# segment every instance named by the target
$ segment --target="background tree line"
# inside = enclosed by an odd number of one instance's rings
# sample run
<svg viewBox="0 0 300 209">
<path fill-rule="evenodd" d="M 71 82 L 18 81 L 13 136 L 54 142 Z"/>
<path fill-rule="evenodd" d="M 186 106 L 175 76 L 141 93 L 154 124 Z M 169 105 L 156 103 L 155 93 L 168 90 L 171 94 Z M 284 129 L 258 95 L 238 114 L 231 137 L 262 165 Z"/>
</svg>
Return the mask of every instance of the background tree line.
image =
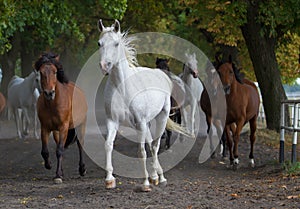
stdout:
<svg viewBox="0 0 300 209">
<path fill-rule="evenodd" d="M 299 75 L 300 17 L 300 0 L 267 0 L 263 1 L 257 0 L 177 0 L 173 1 L 139 0 L 94 0 L 80 1 L 76 0 L 70 1 L 48 0 L 44 1 L 38 0 L 0 0 L 0 65 L 4 75 L 1 90 L 5 94 L 7 85 L 11 77 L 16 73 L 22 76 L 28 75 L 32 70 L 32 64 L 37 58 L 41 52 L 49 50 L 59 53 L 65 69 L 70 77 L 74 78 L 89 56 L 97 50 L 97 41 L 99 34 L 97 27 L 97 22 L 100 17 L 109 23 L 115 18 L 120 20 L 123 29 L 130 28 L 131 33 L 150 31 L 169 33 L 190 41 L 198 47 L 213 61 L 216 53 L 221 54 L 221 58 L 226 60 L 230 53 L 238 65 L 247 76 L 258 81 L 261 90 L 268 128 L 279 130 L 280 106 L 280 101 L 286 98 L 282 83 L 293 83 Z"/>
</svg>

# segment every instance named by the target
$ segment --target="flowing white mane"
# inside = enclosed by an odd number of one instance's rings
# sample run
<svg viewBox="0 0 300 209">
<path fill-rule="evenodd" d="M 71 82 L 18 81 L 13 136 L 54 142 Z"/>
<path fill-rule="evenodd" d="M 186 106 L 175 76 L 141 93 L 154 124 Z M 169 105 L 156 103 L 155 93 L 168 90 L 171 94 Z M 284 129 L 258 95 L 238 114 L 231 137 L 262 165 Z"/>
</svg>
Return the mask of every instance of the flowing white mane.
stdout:
<svg viewBox="0 0 300 209">
<path fill-rule="evenodd" d="M 132 42 L 136 40 L 136 37 L 132 35 L 130 36 L 128 36 L 128 31 L 122 32 L 123 33 L 114 31 L 114 27 L 113 26 L 111 27 L 105 27 L 100 35 L 100 38 L 105 34 L 109 33 L 111 35 L 112 39 L 118 42 L 124 48 L 127 61 L 128 61 L 130 67 L 133 68 L 139 66 L 136 56 L 137 55 L 136 50 L 134 47 L 134 45 Z"/>
</svg>

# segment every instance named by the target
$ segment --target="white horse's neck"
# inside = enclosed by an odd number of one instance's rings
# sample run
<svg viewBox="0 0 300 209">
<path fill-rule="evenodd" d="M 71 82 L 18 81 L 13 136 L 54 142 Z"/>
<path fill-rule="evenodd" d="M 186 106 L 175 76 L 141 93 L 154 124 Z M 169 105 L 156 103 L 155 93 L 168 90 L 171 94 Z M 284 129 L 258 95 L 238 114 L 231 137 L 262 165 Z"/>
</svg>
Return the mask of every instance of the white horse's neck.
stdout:
<svg viewBox="0 0 300 209">
<path fill-rule="evenodd" d="M 35 77 L 35 73 L 33 72 L 31 73 L 25 78 L 24 77 L 24 81 L 23 81 L 25 85 L 30 87 L 30 92 L 33 93 L 35 89 L 34 81 Z"/>
<path fill-rule="evenodd" d="M 126 79 L 127 79 L 133 74 L 134 70 L 130 67 L 128 62 L 127 59 L 122 59 L 118 62 L 117 66 L 115 66 L 110 75 L 110 80 L 112 84 L 116 87 L 121 94 L 121 95 L 125 96 L 126 90 Z"/>
<path fill-rule="evenodd" d="M 182 80 L 186 83 L 188 83 L 192 82 L 192 81 L 194 78 L 188 69 L 184 69 L 182 76 Z"/>
</svg>

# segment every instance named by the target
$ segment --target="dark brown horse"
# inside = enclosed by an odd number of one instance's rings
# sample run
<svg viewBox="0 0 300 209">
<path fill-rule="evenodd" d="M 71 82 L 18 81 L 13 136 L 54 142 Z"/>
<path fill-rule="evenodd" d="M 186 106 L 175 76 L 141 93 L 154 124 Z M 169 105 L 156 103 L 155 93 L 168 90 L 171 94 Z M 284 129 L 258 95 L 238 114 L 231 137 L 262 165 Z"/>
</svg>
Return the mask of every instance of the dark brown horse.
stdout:
<svg viewBox="0 0 300 209">
<path fill-rule="evenodd" d="M 219 63 L 217 70 L 223 85 L 223 88 L 225 92 L 227 105 L 226 125 L 225 129 L 230 155 L 230 161 L 232 166 L 233 164 L 233 169 L 236 170 L 239 163 L 238 154 L 238 145 L 241 131 L 244 125 L 249 121 L 250 127 L 250 140 L 251 148 L 249 156 L 250 160 L 250 165 L 254 168 L 254 160 L 253 149 L 255 141 L 256 121 L 258 116 L 260 100 L 258 90 L 254 83 L 246 79 L 241 78 L 240 73 L 230 58 L 229 62 L 223 63 Z M 236 129 L 233 135 L 233 142 L 230 134 L 230 125 L 236 124 Z"/>
<path fill-rule="evenodd" d="M 6 100 L 3 94 L 0 92 L 0 112 L 1 114 L 4 109 L 6 105 Z"/>
<path fill-rule="evenodd" d="M 180 104 L 175 100 L 173 96 L 175 96 L 178 101 L 184 99 L 177 99 L 181 97 L 181 95 L 180 95 L 182 92 L 179 85 L 178 86 L 178 82 L 175 81 L 175 75 L 172 74 L 169 67 L 169 59 L 159 58 L 157 58 L 156 61 L 156 67 L 160 69 L 166 73 L 171 79 L 174 85 L 174 89 L 172 92 L 171 103 L 170 118 L 175 122 L 180 124 L 181 122 Z M 170 148 L 170 141 L 172 133 L 171 131 L 166 129 L 164 135 L 166 139 L 166 141 L 165 148 L 168 149 Z M 177 79 L 181 81 L 179 77 Z"/>
<path fill-rule="evenodd" d="M 64 149 L 68 147 L 71 143 L 77 142 L 80 157 L 79 164 L 79 172 L 82 177 L 86 172 L 85 165 L 83 161 L 82 155 L 86 121 L 87 106 L 85 97 L 82 91 L 71 82 L 68 81 L 64 75 L 64 72 L 58 56 L 52 53 L 43 53 L 35 64 L 35 69 L 41 73 L 41 85 L 42 93 L 37 102 L 37 109 L 38 115 L 41 125 L 41 131 L 42 149 L 41 154 L 44 160 L 46 169 L 51 169 L 51 164 L 49 160 L 48 142 L 50 133 L 52 132 L 56 145 L 57 166 L 56 175 L 54 179 L 55 183 L 61 183 L 63 175 L 62 164 Z"/>
</svg>

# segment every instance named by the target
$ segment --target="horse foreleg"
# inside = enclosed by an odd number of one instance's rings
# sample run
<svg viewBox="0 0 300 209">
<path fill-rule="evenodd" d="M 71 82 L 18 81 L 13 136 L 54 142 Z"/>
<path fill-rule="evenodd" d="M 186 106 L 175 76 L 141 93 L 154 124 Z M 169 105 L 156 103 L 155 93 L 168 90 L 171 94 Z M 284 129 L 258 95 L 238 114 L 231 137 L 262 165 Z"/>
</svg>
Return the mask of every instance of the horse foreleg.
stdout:
<svg viewBox="0 0 300 209">
<path fill-rule="evenodd" d="M 256 140 L 256 138 L 255 134 L 257 126 L 256 124 L 257 118 L 255 117 L 253 118 L 249 121 L 250 125 L 250 138 L 251 148 L 249 156 L 250 162 L 249 160 L 249 164 L 252 168 L 253 167 L 255 166 L 254 157 L 253 151 L 254 149 L 254 144 Z"/>
<path fill-rule="evenodd" d="M 56 175 L 54 179 L 54 182 L 57 183 L 62 183 L 63 173 L 62 163 L 64 150 L 64 146 L 66 141 L 68 130 L 68 129 L 65 125 L 59 132 L 59 140 L 56 147 L 56 151 L 57 163 Z"/>
<path fill-rule="evenodd" d="M 191 134 L 195 134 L 195 121 L 197 106 L 197 102 L 194 98 L 193 100 L 194 100 L 191 106 L 191 119 L 190 132 Z"/>
<path fill-rule="evenodd" d="M 233 169 L 236 170 L 239 163 L 238 154 L 238 145 L 240 137 L 240 134 L 244 124 L 244 120 L 241 120 L 235 124 L 237 125 L 236 128 L 235 133 L 233 135 L 234 144 L 233 149 L 234 158 L 233 163 Z"/>
<path fill-rule="evenodd" d="M 49 131 L 43 128 L 41 128 L 41 133 L 42 147 L 41 154 L 44 160 L 44 165 L 46 169 L 51 169 L 51 164 L 49 160 L 49 159 L 48 142 L 50 133 Z"/>
<path fill-rule="evenodd" d="M 116 187 L 116 183 L 115 178 L 112 174 L 113 172 L 112 160 L 112 156 L 113 144 L 116 136 L 117 130 L 118 128 L 116 123 L 108 119 L 107 124 L 107 129 L 108 131 L 105 143 L 106 159 L 106 172 L 107 172 L 105 181 L 107 190 L 108 189 L 114 188 Z"/>
<path fill-rule="evenodd" d="M 28 132 L 29 124 L 30 120 L 28 112 L 28 109 L 24 107 L 23 109 L 22 107 L 22 113 L 23 129 L 23 134 L 24 136 L 28 135 L 29 131 Z"/>
<path fill-rule="evenodd" d="M 233 150 L 232 148 L 233 142 L 232 138 L 230 134 L 230 125 L 226 125 L 225 128 L 224 132 L 225 130 L 225 132 L 227 144 L 229 151 L 229 155 L 230 155 L 229 157 L 230 161 L 230 165 L 233 165 L 234 158 L 233 155 Z"/>
<path fill-rule="evenodd" d="M 189 132 L 190 130 L 188 123 L 188 112 L 186 108 L 187 108 L 187 106 L 183 106 L 181 113 L 182 111 L 182 126 L 186 128 L 188 128 Z M 181 133 L 180 137 L 180 141 L 183 141 L 183 136 Z"/>
<path fill-rule="evenodd" d="M 35 138 L 38 139 L 38 134 L 37 127 L 38 121 L 37 112 L 36 105 L 34 105 L 34 111 L 33 109 L 34 113 L 34 130 Z"/>
<path fill-rule="evenodd" d="M 19 139 L 22 139 L 23 138 L 21 132 L 21 118 L 19 113 L 19 109 L 17 108 L 13 108 L 13 110 L 15 121 L 16 126 L 17 130 L 17 132 Z"/>
</svg>

